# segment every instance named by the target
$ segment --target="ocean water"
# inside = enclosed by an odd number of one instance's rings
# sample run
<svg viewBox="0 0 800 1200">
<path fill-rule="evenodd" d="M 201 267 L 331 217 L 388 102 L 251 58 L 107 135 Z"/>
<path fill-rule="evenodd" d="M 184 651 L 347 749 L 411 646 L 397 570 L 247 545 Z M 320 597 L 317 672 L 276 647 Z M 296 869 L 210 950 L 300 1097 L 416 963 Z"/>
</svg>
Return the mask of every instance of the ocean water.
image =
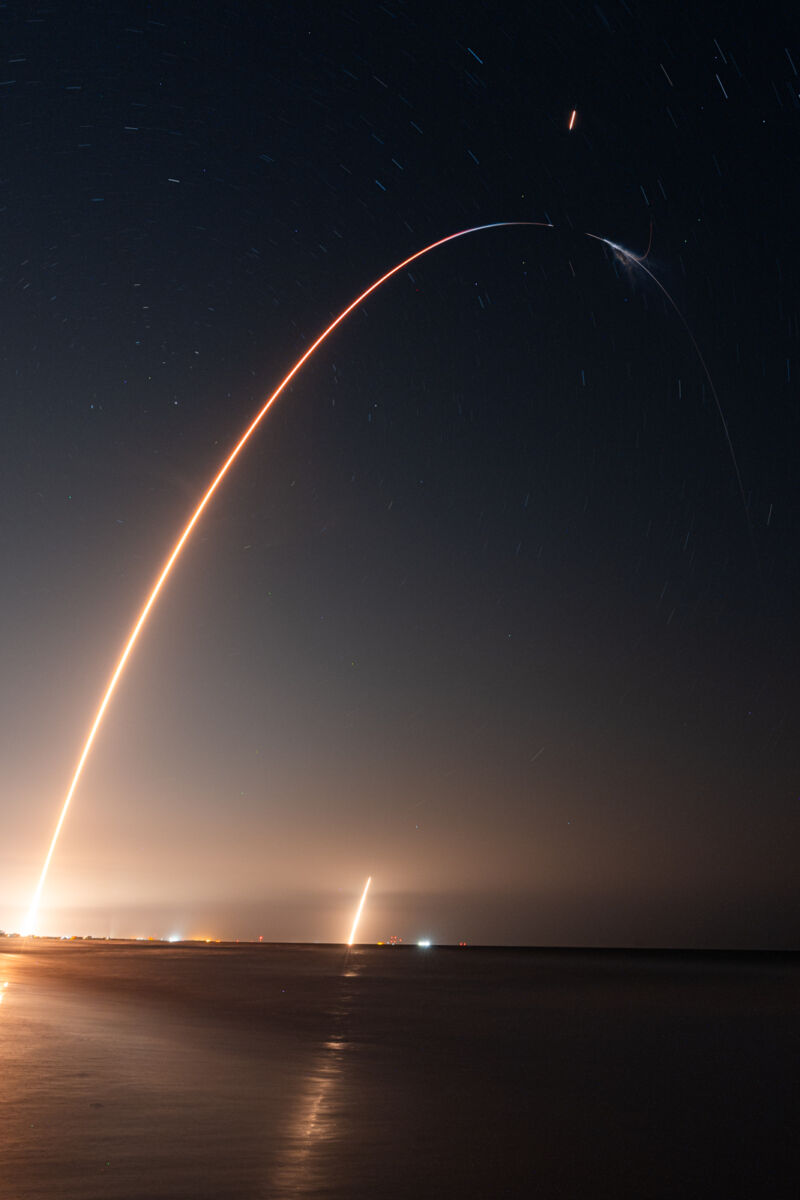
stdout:
<svg viewBox="0 0 800 1200">
<path fill-rule="evenodd" d="M 476 949 L 221 945 L 169 946 L 161 944 L 1 940 L 0 953 L 0 1199 L 92 1200 L 317 1197 L 357 1198 L 528 1197 L 797 1197 L 800 1193 L 800 974 L 793 957 Z"/>
</svg>

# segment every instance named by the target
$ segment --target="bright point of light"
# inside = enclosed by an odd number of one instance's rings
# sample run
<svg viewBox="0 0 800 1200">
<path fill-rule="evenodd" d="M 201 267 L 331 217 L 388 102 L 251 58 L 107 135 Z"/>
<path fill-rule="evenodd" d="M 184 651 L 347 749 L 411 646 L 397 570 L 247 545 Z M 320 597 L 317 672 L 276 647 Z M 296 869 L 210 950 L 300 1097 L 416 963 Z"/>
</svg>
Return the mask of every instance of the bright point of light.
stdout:
<svg viewBox="0 0 800 1200">
<path fill-rule="evenodd" d="M 182 940 L 180 934 L 171 934 L 167 940 L 170 943 L 176 943 Z"/>
<path fill-rule="evenodd" d="M 418 941 L 417 946 L 421 948 L 429 948 L 431 945 L 431 941 L 428 939 L 423 939 Z"/>
<path fill-rule="evenodd" d="M 354 942 L 358 925 L 371 881 L 371 876 L 367 879 L 355 917 L 348 942 L 348 946 L 352 946 Z"/>
</svg>

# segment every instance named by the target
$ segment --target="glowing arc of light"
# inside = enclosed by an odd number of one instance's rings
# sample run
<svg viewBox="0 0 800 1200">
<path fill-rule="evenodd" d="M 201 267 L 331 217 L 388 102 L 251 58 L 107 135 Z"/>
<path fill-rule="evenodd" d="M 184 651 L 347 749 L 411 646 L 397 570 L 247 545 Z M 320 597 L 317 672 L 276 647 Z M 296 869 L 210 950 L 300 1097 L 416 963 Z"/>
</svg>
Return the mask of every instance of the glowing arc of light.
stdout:
<svg viewBox="0 0 800 1200">
<path fill-rule="evenodd" d="M 528 226 L 552 228 L 551 222 L 521 221 L 504 221 L 467 228 L 439 239 L 404 259 L 381 276 L 355 298 L 323 331 L 295 363 L 262 406 L 219 469 L 167 558 L 144 606 L 135 622 L 100 703 L 86 739 L 60 813 L 29 910 L 21 932 L 26 936 L 34 933 L 41 896 L 55 849 L 77 785 L 109 703 L 141 631 L 180 553 L 210 501 L 242 450 L 275 402 L 307 361 L 342 322 L 378 288 L 413 262 L 439 247 L 464 236 L 494 228 Z"/>
<path fill-rule="evenodd" d="M 353 946 L 358 926 L 371 882 L 371 876 L 368 876 L 354 920 L 348 941 L 348 948 Z"/>
<path fill-rule="evenodd" d="M 603 243 L 627 260 L 632 262 L 649 277 L 666 299 L 677 316 L 694 350 L 710 389 L 728 448 L 743 507 L 751 545 L 759 580 L 763 587 L 760 559 L 758 553 L 743 480 L 728 424 L 716 387 L 699 345 L 686 318 L 668 290 L 651 270 L 645 265 L 644 260 L 649 254 L 652 241 L 652 224 L 647 251 L 644 256 L 637 256 L 622 246 L 604 237 L 587 232 L 586 236 L 593 240 Z"/>
<path fill-rule="evenodd" d="M 141 631 L 175 563 L 202 514 L 238 456 L 275 402 L 306 362 L 343 321 L 378 288 L 413 262 L 439 247 L 468 235 L 495 228 L 522 227 L 554 228 L 551 222 L 529 221 L 505 221 L 489 223 L 461 230 L 437 240 L 404 259 L 378 278 L 338 314 L 299 358 L 265 402 L 222 464 L 179 537 L 163 566 L 144 606 L 138 616 L 107 686 L 86 739 L 60 813 L 25 922 L 20 929 L 24 936 L 34 932 L 41 896 L 55 849 L 77 785 L 110 701 Z M 588 238 L 603 243 L 640 268 L 664 295 L 679 319 L 695 351 L 712 393 L 730 454 L 744 509 L 758 573 L 761 579 L 760 564 L 742 478 L 724 411 L 709 370 L 698 344 L 686 319 L 669 292 L 642 260 L 648 256 L 639 257 L 607 238 L 587 233 Z"/>
</svg>

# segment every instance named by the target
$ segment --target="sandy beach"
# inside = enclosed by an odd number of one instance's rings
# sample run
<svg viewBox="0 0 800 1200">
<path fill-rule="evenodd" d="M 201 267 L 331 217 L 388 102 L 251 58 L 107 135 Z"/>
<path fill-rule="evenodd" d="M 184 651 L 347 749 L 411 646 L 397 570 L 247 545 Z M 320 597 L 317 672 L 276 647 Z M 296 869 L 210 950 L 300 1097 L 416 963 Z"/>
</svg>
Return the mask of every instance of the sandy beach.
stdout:
<svg viewBox="0 0 800 1200">
<path fill-rule="evenodd" d="M 207 946 L 5 939 L 0 950 L 0 983 L 7 982 L 0 1011 L 0 1109 L 3 1137 L 0 1195 L 4 1200 L 318 1196 L 381 1197 L 796 1195 L 800 976 L 790 956 L 713 956 L 498 950 L 226 945 Z"/>
</svg>

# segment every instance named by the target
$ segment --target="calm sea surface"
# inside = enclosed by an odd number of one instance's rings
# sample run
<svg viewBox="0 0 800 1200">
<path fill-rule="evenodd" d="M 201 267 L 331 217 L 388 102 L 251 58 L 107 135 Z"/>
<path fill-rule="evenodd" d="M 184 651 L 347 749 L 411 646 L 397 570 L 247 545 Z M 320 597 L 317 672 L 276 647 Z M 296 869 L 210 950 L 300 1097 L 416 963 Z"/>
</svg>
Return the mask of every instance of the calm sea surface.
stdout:
<svg viewBox="0 0 800 1200">
<path fill-rule="evenodd" d="M 31 945 L 0 939 L 0 1197 L 4 1200 L 322 1197 L 360 1198 L 525 1197 L 798 1197 L 800 1193 L 800 972 L 790 956 L 707 956 L 505 950 L 270 946 L 168 946 L 159 944 L 37 941 Z"/>
</svg>

